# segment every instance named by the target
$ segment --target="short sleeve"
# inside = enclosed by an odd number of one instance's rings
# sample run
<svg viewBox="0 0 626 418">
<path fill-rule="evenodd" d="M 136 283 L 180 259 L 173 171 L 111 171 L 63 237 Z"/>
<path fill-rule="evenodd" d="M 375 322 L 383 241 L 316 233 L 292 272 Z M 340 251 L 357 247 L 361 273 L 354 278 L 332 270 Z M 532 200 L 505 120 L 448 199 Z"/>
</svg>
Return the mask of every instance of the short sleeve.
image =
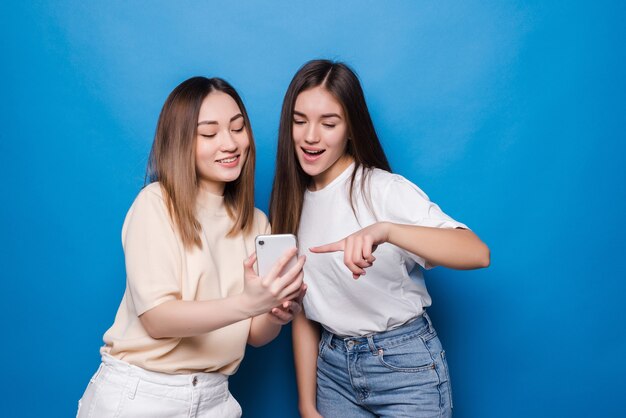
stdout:
<svg viewBox="0 0 626 418">
<path fill-rule="evenodd" d="M 402 224 L 439 228 L 458 228 L 469 229 L 467 226 L 453 219 L 442 211 L 438 205 L 431 201 L 427 195 L 417 186 L 402 176 L 394 174 L 389 180 L 382 197 L 383 207 L 381 208 L 382 220 Z M 430 268 L 424 259 L 406 251 L 410 257 L 423 267 Z"/>
<path fill-rule="evenodd" d="M 403 177 L 398 175 L 393 175 L 387 186 L 382 199 L 383 204 L 382 213 L 384 219 L 391 222 L 421 226 L 443 228 L 460 228 L 469 229 L 463 224 L 456 221 L 444 213 L 437 204 L 431 201 L 425 193 L 418 187 Z"/>
<path fill-rule="evenodd" d="M 138 196 L 127 214 L 122 233 L 128 287 L 138 316 L 166 301 L 181 299 L 181 249 L 162 196 L 154 190 L 154 186 L 147 186 Z"/>
</svg>

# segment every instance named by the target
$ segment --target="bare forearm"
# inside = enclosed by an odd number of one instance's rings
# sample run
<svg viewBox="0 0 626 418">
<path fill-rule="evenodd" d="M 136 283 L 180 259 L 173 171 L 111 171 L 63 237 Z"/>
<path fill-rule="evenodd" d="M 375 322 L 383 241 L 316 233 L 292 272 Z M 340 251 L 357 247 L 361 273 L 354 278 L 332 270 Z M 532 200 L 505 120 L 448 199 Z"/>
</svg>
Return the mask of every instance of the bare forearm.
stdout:
<svg viewBox="0 0 626 418">
<path fill-rule="evenodd" d="M 455 269 L 471 269 L 487 267 L 490 262 L 490 252 L 488 247 L 471 231 L 463 229 L 455 229 L 437 228 L 387 223 L 388 231 L 388 237 L 387 241 L 425 259 L 432 265 L 439 265 Z"/>
<path fill-rule="evenodd" d="M 318 346 L 320 338 L 320 333 L 319 326 L 314 322 L 307 319 L 302 311 L 293 321 L 292 330 L 294 358 L 299 399 L 299 407 L 302 415 L 316 410 L 317 366 Z"/>
<path fill-rule="evenodd" d="M 139 318 L 151 337 L 155 338 L 180 337 L 190 337 L 210 332 L 249 318 L 255 314 L 240 294 L 232 297 L 206 301 L 168 301 L 142 314 Z"/>
<path fill-rule="evenodd" d="M 255 347 L 260 347 L 270 342 L 279 335 L 281 329 L 281 325 L 271 321 L 268 314 L 264 314 L 259 316 L 253 317 L 247 343 Z"/>
<path fill-rule="evenodd" d="M 303 282 L 303 274 L 302 270 L 305 260 L 305 256 L 300 256 L 295 264 L 279 276 L 281 271 L 296 253 L 296 247 L 285 252 L 264 277 L 259 277 L 254 270 L 253 266 L 256 260 L 256 254 L 251 255 L 244 262 L 244 285 L 242 293 L 224 298 L 205 301 L 188 301 L 174 300 L 162 303 L 139 316 L 141 323 L 152 338 L 189 337 L 204 334 L 240 321 L 267 313 L 273 308 L 289 301 L 299 296 Z M 269 328 L 268 335 L 276 330 Z M 267 336 L 264 331 L 262 339 Z"/>
</svg>

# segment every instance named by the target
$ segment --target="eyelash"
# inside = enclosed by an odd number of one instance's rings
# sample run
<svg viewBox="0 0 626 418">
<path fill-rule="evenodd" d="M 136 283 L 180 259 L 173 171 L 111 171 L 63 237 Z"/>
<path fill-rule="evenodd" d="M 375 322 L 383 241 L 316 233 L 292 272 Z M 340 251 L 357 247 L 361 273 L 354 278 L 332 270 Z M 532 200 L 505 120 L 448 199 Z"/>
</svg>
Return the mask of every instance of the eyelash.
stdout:
<svg viewBox="0 0 626 418">
<path fill-rule="evenodd" d="M 296 125 L 302 125 L 306 123 L 306 121 L 303 121 L 295 120 L 292 122 Z M 337 125 L 331 124 L 323 124 L 321 125 L 327 128 L 331 128 L 331 129 L 335 127 Z"/>
<path fill-rule="evenodd" d="M 232 129 L 232 131 L 236 133 L 240 133 L 244 131 L 245 125 L 238 129 Z M 213 138 L 217 135 L 215 134 L 208 135 L 204 134 L 199 134 L 203 137 L 209 139 Z"/>
</svg>

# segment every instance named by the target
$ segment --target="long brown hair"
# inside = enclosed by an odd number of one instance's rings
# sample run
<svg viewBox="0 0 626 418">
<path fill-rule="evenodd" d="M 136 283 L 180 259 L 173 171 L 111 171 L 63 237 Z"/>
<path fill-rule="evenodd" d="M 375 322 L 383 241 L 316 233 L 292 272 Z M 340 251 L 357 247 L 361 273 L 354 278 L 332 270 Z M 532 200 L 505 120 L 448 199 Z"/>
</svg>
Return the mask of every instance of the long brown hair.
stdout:
<svg viewBox="0 0 626 418">
<path fill-rule="evenodd" d="M 354 159 L 355 165 L 350 184 L 350 196 L 352 197 L 353 187 L 356 174 L 360 167 L 375 168 L 392 171 L 377 135 L 366 103 L 361 85 L 354 71 L 344 63 L 325 60 L 311 60 L 300 68 L 292 80 L 285 95 L 282 108 L 279 129 L 275 174 L 270 202 L 270 217 L 273 233 L 297 233 L 302 209 L 305 190 L 312 178 L 302 170 L 297 157 L 292 134 L 293 116 L 296 99 L 301 92 L 319 86 L 323 87 L 339 101 L 346 115 L 348 142 L 346 153 Z M 365 177 L 361 184 L 363 190 L 365 186 Z"/>
<path fill-rule="evenodd" d="M 199 183 L 195 165 L 195 159 L 198 117 L 202 103 L 211 92 L 218 91 L 227 94 L 236 102 L 243 116 L 246 130 L 249 138 L 249 148 L 240 176 L 234 181 L 226 183 L 224 191 L 224 203 L 230 217 L 235 221 L 228 235 L 232 236 L 240 232 L 248 232 L 252 226 L 254 213 L 254 191 L 255 145 L 248 115 L 242 100 L 234 88 L 225 80 L 218 78 L 194 77 L 183 82 L 172 91 L 166 100 L 160 114 L 147 168 L 146 181 L 160 183 L 169 213 L 175 224 L 185 246 L 189 248 L 195 246 L 202 247 L 200 236 L 201 226 L 196 217 L 195 209 Z"/>
</svg>

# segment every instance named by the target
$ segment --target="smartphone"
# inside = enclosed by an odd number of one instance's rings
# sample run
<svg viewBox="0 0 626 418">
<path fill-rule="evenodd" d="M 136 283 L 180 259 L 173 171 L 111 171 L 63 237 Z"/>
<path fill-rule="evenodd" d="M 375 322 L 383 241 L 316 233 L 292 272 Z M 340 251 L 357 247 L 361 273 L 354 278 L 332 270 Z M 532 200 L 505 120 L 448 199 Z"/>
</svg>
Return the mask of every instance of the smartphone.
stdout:
<svg viewBox="0 0 626 418">
<path fill-rule="evenodd" d="M 271 235 L 258 235 L 255 240 L 256 253 L 257 257 L 257 271 L 259 276 L 264 277 L 288 249 L 297 247 L 296 238 L 293 234 L 273 234 Z M 286 271 L 296 264 L 297 260 L 297 253 L 287 264 L 282 271 Z"/>
</svg>

